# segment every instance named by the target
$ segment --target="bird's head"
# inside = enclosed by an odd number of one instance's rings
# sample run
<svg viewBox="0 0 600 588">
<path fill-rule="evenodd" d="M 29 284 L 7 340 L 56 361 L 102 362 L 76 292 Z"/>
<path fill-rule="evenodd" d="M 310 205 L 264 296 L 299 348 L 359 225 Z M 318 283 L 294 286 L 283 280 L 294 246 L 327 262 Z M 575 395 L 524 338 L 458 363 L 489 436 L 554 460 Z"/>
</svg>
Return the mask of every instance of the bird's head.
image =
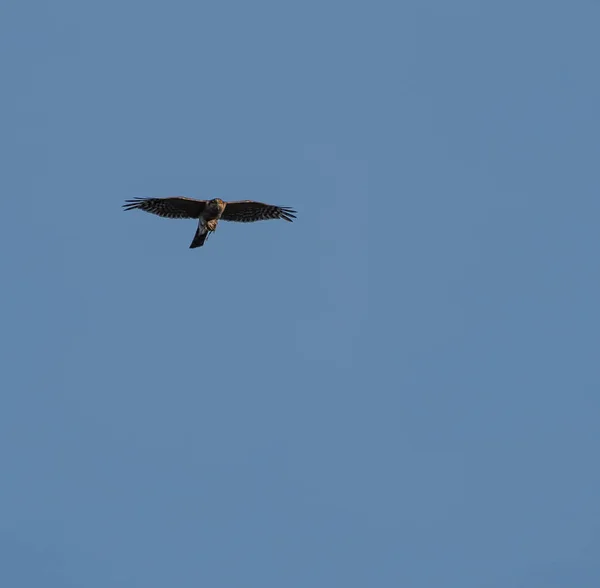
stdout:
<svg viewBox="0 0 600 588">
<path fill-rule="evenodd" d="M 215 198 L 211 200 L 210 203 L 215 206 L 222 206 L 224 203 L 225 202 L 221 199 L 219 198 Z"/>
</svg>

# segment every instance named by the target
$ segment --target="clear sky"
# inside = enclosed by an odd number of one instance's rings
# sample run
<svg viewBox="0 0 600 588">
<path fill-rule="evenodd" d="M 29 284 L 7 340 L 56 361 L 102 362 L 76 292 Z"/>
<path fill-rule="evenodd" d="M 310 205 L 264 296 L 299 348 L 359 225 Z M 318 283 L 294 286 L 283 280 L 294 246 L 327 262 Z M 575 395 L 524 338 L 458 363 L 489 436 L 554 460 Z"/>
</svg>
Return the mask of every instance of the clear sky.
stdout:
<svg viewBox="0 0 600 588">
<path fill-rule="evenodd" d="M 4 1 L 0 10 L 1 201 L 0 585 L 12 588 L 199 588 L 437 588 L 600 587 L 600 315 L 599 311 L 600 3 L 591 1 L 408 0 L 403 2 L 106 0 L 101 1 Z M 125 198 L 171 196 L 255 200 L 296 207 L 298 222 L 222 223 L 203 249 L 188 250 L 196 223 L 120 210 Z"/>
</svg>

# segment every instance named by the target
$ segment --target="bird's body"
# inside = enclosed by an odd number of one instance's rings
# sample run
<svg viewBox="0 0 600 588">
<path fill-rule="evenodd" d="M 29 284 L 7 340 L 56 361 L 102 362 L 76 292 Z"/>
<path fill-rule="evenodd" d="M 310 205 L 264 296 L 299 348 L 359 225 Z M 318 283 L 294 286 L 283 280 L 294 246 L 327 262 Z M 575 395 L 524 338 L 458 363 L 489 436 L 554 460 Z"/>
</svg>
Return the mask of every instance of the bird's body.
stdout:
<svg viewBox="0 0 600 588">
<path fill-rule="evenodd" d="M 197 230 L 194 238 L 189 248 L 194 248 L 202 246 L 208 237 L 210 233 L 215 231 L 224 209 L 225 209 L 225 202 L 222 200 L 217 198 L 207 202 L 205 207 L 200 216 Z"/>
<path fill-rule="evenodd" d="M 171 197 L 169 198 L 150 198 L 146 199 L 138 198 L 127 201 L 124 206 L 125 210 L 139 209 L 167 218 L 188 218 L 198 219 L 198 227 L 190 248 L 202 247 L 210 233 L 216 230 L 219 220 L 238 222 L 251 222 L 272 219 L 281 219 L 291 222 L 295 217 L 295 211 L 290 208 L 276 206 L 248 200 L 244 201 L 226 202 L 218 198 L 210 200 L 198 200 L 182 197 Z"/>
</svg>

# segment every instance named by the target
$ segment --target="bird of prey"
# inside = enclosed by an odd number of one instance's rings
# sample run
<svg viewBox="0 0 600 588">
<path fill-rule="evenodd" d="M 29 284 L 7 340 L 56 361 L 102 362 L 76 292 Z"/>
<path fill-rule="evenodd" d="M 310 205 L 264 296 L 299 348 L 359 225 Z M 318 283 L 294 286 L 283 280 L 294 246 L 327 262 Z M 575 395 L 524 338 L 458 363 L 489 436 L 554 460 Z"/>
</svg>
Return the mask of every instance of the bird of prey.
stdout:
<svg viewBox="0 0 600 588">
<path fill-rule="evenodd" d="M 135 198 L 127 201 L 122 207 L 126 210 L 138 209 L 167 218 L 173 218 L 198 219 L 198 228 L 189 248 L 195 248 L 203 246 L 210 233 L 216 230 L 219 220 L 239 222 L 252 222 L 271 219 L 282 219 L 292 223 L 297 211 L 287 207 L 281 207 L 248 200 L 227 202 L 217 198 L 210 200 L 199 200 L 183 197 L 169 197 L 167 198 Z"/>
</svg>

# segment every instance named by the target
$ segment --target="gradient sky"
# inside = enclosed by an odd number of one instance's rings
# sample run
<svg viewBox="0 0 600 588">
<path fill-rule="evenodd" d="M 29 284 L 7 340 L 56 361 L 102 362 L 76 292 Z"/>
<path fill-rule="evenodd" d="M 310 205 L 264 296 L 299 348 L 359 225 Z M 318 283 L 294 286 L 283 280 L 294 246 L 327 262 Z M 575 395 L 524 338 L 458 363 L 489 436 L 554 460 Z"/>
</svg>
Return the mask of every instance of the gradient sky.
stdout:
<svg viewBox="0 0 600 588">
<path fill-rule="evenodd" d="M 0 155 L 2 276 L 0 410 L 0 585 L 12 588 L 198 588 L 393 588 L 600 587 L 600 315 L 599 310 L 600 4 L 592 1 L 462 0 L 247 2 L 3 1 L 0 16 L 2 73 Z M 188 250 L 196 224 L 120 210 L 126 198 L 168 196 L 258 200 L 297 208 L 297 223 L 222 224 L 203 249 Z"/>
</svg>

